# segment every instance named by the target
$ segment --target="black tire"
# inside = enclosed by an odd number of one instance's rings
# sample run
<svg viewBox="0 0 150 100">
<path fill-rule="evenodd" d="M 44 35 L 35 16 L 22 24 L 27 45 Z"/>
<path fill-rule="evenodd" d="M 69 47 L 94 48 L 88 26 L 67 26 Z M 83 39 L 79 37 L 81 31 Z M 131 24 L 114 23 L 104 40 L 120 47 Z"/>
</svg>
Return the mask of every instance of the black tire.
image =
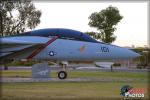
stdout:
<svg viewBox="0 0 150 100">
<path fill-rule="evenodd" d="M 67 77 L 67 73 L 64 71 L 59 71 L 58 74 L 58 78 L 61 79 L 66 79 Z"/>
</svg>

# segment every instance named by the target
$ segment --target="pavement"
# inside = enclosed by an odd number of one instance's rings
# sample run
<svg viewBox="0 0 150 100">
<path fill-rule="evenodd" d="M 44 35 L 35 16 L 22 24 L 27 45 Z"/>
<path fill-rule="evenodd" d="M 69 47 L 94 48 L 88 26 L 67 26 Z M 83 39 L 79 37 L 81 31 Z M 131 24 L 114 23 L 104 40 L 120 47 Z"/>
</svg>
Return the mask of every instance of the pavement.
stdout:
<svg viewBox="0 0 150 100">
<path fill-rule="evenodd" d="M 5 83 L 11 83 L 16 82 L 14 83 L 18 82 L 16 83 L 21 82 L 130 82 L 141 81 L 141 79 L 131 78 L 133 79 L 129 78 L 111 78 L 113 77 L 109 78 L 69 78 L 61 80 L 62 79 L 54 78 L 17 78 L 19 77 L 15 78 L 16 77 L 11 78 L 5 77 L 6 78 L 2 78 L 1 77 L 0 82 Z"/>
<path fill-rule="evenodd" d="M 111 71 L 111 69 L 109 68 L 104 68 L 96 67 L 92 65 L 88 66 L 72 66 L 66 67 L 70 70 L 75 70 L 90 71 L 99 71 L 97 70 L 102 71 Z M 150 69 L 141 69 L 131 68 L 123 66 L 121 67 L 113 67 L 112 71 L 113 70 L 115 72 L 150 72 Z M 16 66 L 14 66 L 8 67 L 8 70 L 32 70 L 32 67 L 19 66 L 15 67 Z M 51 66 L 53 67 L 48 66 L 52 69 L 50 70 L 60 70 L 60 67 L 56 66 Z M 3 70 L 5 68 L 2 66 L 0 66 L 0 70 Z"/>
</svg>

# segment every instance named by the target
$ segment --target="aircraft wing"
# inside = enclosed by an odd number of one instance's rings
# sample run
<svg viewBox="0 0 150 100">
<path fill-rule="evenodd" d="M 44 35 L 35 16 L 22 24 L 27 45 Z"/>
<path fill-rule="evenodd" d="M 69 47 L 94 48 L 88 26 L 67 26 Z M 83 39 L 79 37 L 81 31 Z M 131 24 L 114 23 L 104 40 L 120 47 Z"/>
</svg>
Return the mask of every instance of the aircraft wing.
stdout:
<svg viewBox="0 0 150 100">
<path fill-rule="evenodd" d="M 0 47 L 1 46 L 0 50 L 1 48 L 0 53 L 0 59 L 8 59 L 17 57 L 21 56 L 19 57 L 23 58 L 21 57 L 26 58 L 33 58 L 31 57 L 35 56 L 35 54 L 41 51 L 43 49 L 48 45 L 53 42 L 56 38 L 38 37 L 40 36 L 21 36 L 17 37 L 5 37 L 0 39 L 1 41 Z M 25 57 L 29 55 L 32 55 L 28 57 Z M 32 54 L 33 52 L 34 54 Z"/>
</svg>

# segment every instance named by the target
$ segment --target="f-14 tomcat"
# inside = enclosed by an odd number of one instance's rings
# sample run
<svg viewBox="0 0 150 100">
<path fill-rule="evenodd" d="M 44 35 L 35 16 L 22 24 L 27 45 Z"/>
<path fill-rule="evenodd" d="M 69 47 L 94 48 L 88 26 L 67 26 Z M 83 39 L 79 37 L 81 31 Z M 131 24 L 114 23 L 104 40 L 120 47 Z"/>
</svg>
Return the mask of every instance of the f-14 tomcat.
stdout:
<svg viewBox="0 0 150 100">
<path fill-rule="evenodd" d="M 12 36 L 2 37 L 0 38 L 1 40 L 0 60 L 5 62 L 5 60 L 12 59 L 18 60 L 22 59 L 33 60 L 47 60 L 60 62 L 71 61 L 96 61 L 112 59 L 125 59 L 137 57 L 140 55 L 126 48 L 125 48 L 109 44 L 97 41 L 86 34 L 82 33 L 82 32 L 70 29 L 56 28 L 50 28 L 46 29 L 42 29 L 26 32 L 16 35 Z M 58 77 L 61 79 L 65 79 L 67 76 L 67 72 L 64 70 L 62 70 L 58 72 Z"/>
</svg>

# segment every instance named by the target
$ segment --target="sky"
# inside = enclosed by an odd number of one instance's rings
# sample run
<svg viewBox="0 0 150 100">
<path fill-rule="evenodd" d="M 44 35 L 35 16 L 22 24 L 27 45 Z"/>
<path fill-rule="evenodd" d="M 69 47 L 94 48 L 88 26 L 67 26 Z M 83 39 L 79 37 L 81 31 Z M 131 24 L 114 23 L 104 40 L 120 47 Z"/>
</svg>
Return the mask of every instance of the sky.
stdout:
<svg viewBox="0 0 150 100">
<path fill-rule="evenodd" d="M 114 44 L 120 46 L 130 46 L 130 47 L 134 45 L 136 47 L 143 47 L 146 45 L 148 45 L 148 3 L 146 2 L 117 2 L 119 3 L 113 2 L 50 2 L 46 1 L 44 2 L 34 2 L 35 7 L 39 10 L 41 10 L 42 14 L 41 19 L 41 23 L 34 29 L 51 28 L 67 28 L 77 30 L 82 32 L 93 31 L 97 31 L 96 28 L 93 28 L 88 25 L 89 20 L 88 17 L 94 12 L 100 12 L 101 10 L 106 8 L 111 5 L 111 6 L 116 7 L 119 9 L 120 13 L 123 17 L 123 19 L 118 23 L 116 27 L 117 29 L 114 33 L 117 37 L 116 41 L 111 44 Z"/>
</svg>

